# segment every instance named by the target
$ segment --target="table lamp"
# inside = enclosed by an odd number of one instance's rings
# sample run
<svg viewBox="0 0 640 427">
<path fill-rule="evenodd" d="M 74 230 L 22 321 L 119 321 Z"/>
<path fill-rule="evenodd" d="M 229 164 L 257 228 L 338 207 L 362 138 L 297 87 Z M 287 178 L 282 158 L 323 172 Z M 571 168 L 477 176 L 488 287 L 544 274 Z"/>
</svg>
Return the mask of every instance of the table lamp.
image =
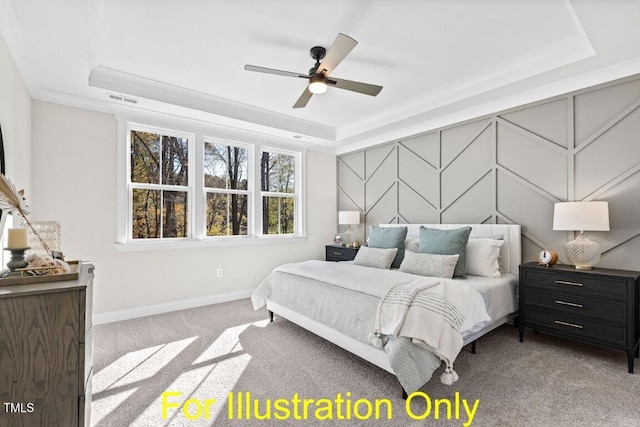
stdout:
<svg viewBox="0 0 640 427">
<path fill-rule="evenodd" d="M 344 243 L 348 245 L 354 241 L 354 233 L 349 226 L 356 225 L 360 224 L 360 211 L 339 211 L 338 219 L 339 225 L 347 225 L 347 230 L 345 233 Z"/>
<path fill-rule="evenodd" d="M 587 238 L 584 231 L 610 231 L 609 222 L 608 202 L 600 201 L 590 201 L 588 202 L 567 202 L 555 203 L 554 207 L 553 230 L 576 231 L 581 232 L 575 239 L 566 243 L 565 247 L 568 259 L 574 265 L 576 269 L 591 269 L 599 262 L 601 255 L 601 245 Z"/>
</svg>

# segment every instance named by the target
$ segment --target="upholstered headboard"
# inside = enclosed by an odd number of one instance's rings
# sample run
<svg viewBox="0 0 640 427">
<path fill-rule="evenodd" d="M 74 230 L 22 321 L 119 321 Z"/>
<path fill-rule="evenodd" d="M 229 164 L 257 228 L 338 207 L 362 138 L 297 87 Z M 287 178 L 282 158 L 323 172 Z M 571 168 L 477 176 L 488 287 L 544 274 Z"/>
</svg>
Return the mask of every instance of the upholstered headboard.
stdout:
<svg viewBox="0 0 640 427">
<path fill-rule="evenodd" d="M 420 228 L 422 226 L 439 229 L 453 229 L 468 226 L 473 227 L 469 237 L 488 237 L 500 235 L 504 235 L 504 243 L 501 249 L 501 255 L 503 268 L 507 271 L 517 276 L 519 273 L 519 266 L 521 263 L 521 226 L 508 224 L 380 224 L 381 227 L 407 227 L 407 237 L 418 237 Z"/>
</svg>

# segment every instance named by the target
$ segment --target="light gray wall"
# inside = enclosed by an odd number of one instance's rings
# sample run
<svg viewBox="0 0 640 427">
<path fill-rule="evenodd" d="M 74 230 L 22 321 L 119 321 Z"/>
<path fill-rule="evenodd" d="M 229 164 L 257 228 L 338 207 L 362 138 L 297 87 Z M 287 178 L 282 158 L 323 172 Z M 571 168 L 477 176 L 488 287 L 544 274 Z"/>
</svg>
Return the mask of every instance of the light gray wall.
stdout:
<svg viewBox="0 0 640 427">
<path fill-rule="evenodd" d="M 99 323 L 167 311 L 247 296 L 274 267 L 284 263 L 324 257 L 324 246 L 331 238 L 335 230 L 335 156 L 309 151 L 306 157 L 306 183 L 308 196 L 306 200 L 307 237 L 304 241 L 288 242 L 281 241 L 256 245 L 211 246 L 183 249 L 146 250 L 122 253 L 116 249 L 117 122 L 114 115 L 40 101 L 33 101 L 33 212 L 33 221 L 54 220 L 60 222 L 62 230 L 61 247 L 68 259 L 91 260 L 96 266 L 94 294 L 94 321 Z M 215 268 L 223 268 L 223 278 L 215 277 Z"/>
<path fill-rule="evenodd" d="M 6 174 L 19 189 L 24 189 L 27 202 L 31 201 L 31 121 L 31 99 L 27 87 L 16 67 L 10 52 L 2 37 L 0 35 L 0 125 L 2 129 L 6 164 Z"/>
<path fill-rule="evenodd" d="M 514 223 L 523 225 L 523 261 L 535 260 L 541 248 L 555 249 L 565 263 L 564 242 L 573 239 L 573 233 L 552 231 L 553 206 L 555 202 L 571 200 L 604 200 L 609 202 L 611 231 L 587 233 L 604 245 L 605 252 L 599 266 L 640 270 L 640 172 L 640 78 L 634 77 L 558 97 L 363 150 L 342 155 L 337 158 L 338 209 L 364 211 L 365 223 L 358 230 L 362 237 L 368 225 L 382 223 Z"/>
</svg>

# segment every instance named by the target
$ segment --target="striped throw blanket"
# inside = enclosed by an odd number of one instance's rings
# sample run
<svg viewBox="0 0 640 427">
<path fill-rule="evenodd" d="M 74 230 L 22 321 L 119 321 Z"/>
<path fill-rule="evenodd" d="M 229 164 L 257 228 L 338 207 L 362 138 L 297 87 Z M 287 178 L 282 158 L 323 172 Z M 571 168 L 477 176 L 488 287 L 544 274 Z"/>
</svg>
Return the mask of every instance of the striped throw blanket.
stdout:
<svg viewBox="0 0 640 427">
<path fill-rule="evenodd" d="M 418 278 L 407 283 L 398 284 L 389 289 L 378 306 L 376 321 L 376 330 L 368 337 L 373 344 L 382 348 L 385 341 L 384 337 L 388 335 L 411 338 L 412 342 L 434 353 L 445 362 L 446 368 L 441 377 L 441 381 L 446 384 L 453 384 L 458 379 L 458 375 L 453 369 L 453 364 L 463 345 L 463 339 L 460 333 L 460 328 L 464 320 L 468 298 L 468 291 L 466 287 L 448 285 L 442 280 L 430 278 Z"/>
</svg>

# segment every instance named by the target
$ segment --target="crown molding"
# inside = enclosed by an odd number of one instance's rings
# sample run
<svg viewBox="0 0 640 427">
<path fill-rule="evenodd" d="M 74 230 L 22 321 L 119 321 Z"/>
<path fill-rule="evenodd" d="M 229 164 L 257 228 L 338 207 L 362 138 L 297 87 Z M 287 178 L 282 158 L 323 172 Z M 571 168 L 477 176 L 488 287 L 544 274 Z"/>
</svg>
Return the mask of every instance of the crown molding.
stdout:
<svg viewBox="0 0 640 427">
<path fill-rule="evenodd" d="M 134 75 L 100 66 L 92 70 L 89 77 L 89 86 L 161 102 L 167 104 L 178 106 L 213 114 L 219 117 L 225 117 L 235 122 L 236 126 L 247 126 L 268 133 L 267 128 L 272 128 L 288 132 L 290 136 L 299 135 L 331 141 L 335 141 L 335 130 L 331 127 L 303 120 L 207 94 Z"/>
<path fill-rule="evenodd" d="M 178 109 L 170 105 L 170 111 L 161 111 L 165 107 L 157 103 L 142 99 L 136 105 L 132 105 L 111 101 L 106 96 L 103 102 L 90 97 L 83 97 L 46 89 L 39 91 L 35 100 L 63 105 L 76 108 L 89 110 L 113 115 L 116 120 L 140 121 L 161 126 L 166 126 L 183 131 L 207 133 L 223 139 L 267 145 L 298 150 L 306 150 L 330 154 L 335 154 L 335 143 L 303 137 L 298 139 L 290 137 L 290 133 L 280 132 L 281 136 L 270 128 L 268 133 L 250 129 L 246 123 L 241 126 L 233 126 L 226 123 L 223 116 L 220 121 L 212 114 L 184 108 Z"/>
<path fill-rule="evenodd" d="M 364 149 L 373 146 L 443 128 L 451 125 L 504 111 L 521 106 L 549 99 L 596 86 L 640 75 L 640 56 L 627 61 L 576 76 L 560 80 L 512 95 L 481 104 L 455 108 L 449 113 L 442 111 L 434 110 L 429 112 L 417 114 L 389 124 L 372 129 L 367 132 L 339 141 L 335 154 L 339 155 Z"/>
<path fill-rule="evenodd" d="M 488 92 L 596 55 L 595 51 L 581 27 L 576 33 L 551 45 L 495 66 L 471 77 L 462 79 L 383 111 L 364 120 L 340 127 L 336 131 L 336 140 L 340 143 L 368 133 L 371 129 L 382 128 L 416 115 L 416 111 L 423 113 L 436 110 L 476 96 Z"/>
</svg>

